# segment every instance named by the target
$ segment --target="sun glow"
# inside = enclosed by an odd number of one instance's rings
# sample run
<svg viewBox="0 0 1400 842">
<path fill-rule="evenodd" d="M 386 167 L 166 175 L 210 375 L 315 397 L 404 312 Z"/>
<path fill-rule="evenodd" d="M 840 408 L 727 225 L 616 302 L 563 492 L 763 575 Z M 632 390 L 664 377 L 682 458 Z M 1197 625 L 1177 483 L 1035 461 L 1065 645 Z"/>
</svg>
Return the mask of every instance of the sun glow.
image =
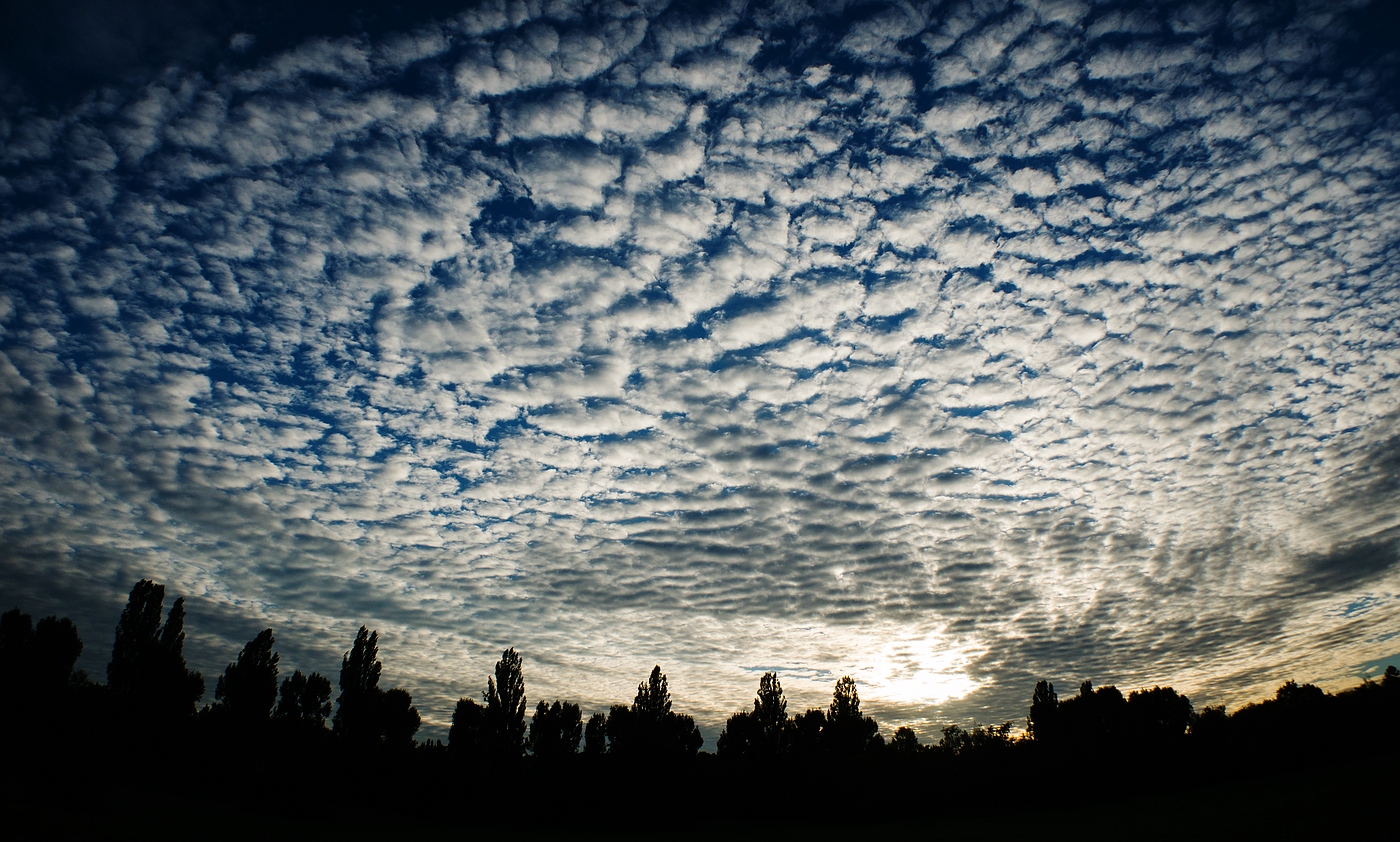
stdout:
<svg viewBox="0 0 1400 842">
<path fill-rule="evenodd" d="M 981 685 L 966 673 L 967 668 L 980 653 L 976 648 L 936 633 L 921 637 L 896 641 L 882 646 L 869 667 L 859 670 L 856 676 L 861 683 L 870 687 L 870 697 L 890 702 L 938 704 L 965 697 Z"/>
</svg>

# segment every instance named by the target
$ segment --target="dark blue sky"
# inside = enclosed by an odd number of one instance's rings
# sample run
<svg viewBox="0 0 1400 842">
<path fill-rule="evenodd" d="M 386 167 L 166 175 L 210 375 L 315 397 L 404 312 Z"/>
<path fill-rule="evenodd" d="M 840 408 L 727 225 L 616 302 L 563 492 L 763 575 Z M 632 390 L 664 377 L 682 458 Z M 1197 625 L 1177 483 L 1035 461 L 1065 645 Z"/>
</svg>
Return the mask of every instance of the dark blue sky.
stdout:
<svg viewBox="0 0 1400 842">
<path fill-rule="evenodd" d="M 945 721 L 1021 717 L 1034 679 L 1175 685 L 1199 703 L 1241 703 L 1288 679 L 1346 684 L 1400 652 L 1400 387 L 1400 182 L 1393 18 L 1367 4 L 996 3 L 806 5 L 449 4 L 317 18 L 306 5 L 145 4 L 117 23 L 100 3 L 9 13 L 0 120 L 0 593 L 31 612 L 73 614 L 88 644 L 82 665 L 100 677 L 125 591 L 145 575 L 190 598 L 190 659 L 211 678 L 263 626 L 276 628 L 285 667 L 331 673 L 361 622 L 380 629 L 387 680 L 410 688 L 431 730 L 480 685 L 502 647 L 522 650 L 531 699 L 569 697 L 594 710 L 628 698 L 654 662 L 712 741 L 725 714 L 747 704 L 760 672 L 777 668 L 795 708 L 823 704 L 837 675 L 855 675 L 867 706 L 888 726 L 911 723 L 928 739 Z"/>
</svg>

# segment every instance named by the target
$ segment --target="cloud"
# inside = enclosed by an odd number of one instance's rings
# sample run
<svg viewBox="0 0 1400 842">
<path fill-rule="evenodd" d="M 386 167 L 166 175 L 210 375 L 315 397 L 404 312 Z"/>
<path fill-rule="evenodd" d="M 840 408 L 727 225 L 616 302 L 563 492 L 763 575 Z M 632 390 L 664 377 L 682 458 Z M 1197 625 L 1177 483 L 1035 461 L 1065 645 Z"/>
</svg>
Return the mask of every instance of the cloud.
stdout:
<svg viewBox="0 0 1400 842">
<path fill-rule="evenodd" d="M 523 651 L 532 698 L 574 697 L 593 710 L 627 698 L 655 662 L 711 739 L 763 670 L 778 667 L 795 708 L 824 705 L 835 677 L 852 673 L 883 724 L 914 723 L 927 739 L 947 720 L 1018 718 L 1034 680 L 1175 684 L 1199 703 L 1240 703 L 1288 677 L 1336 683 L 1381 652 L 1398 615 L 1393 420 L 1400 409 L 1393 105 L 1383 96 L 1395 67 L 1347 68 L 1346 22 L 1318 29 L 1303 15 L 1064 3 L 1007 12 L 874 10 L 788 21 L 734 5 L 695 18 L 672 8 L 485 5 L 415 29 L 246 47 L 241 64 L 106 88 L 73 105 L 7 112 L 0 124 L 0 450 L 5 589 L 32 611 L 74 613 L 88 640 L 83 666 L 99 676 L 123 589 L 146 575 L 191 598 L 191 660 L 212 675 L 261 627 L 275 626 L 286 667 L 330 671 L 362 622 L 381 629 L 387 680 L 410 688 L 434 735 L 507 645 Z"/>
</svg>

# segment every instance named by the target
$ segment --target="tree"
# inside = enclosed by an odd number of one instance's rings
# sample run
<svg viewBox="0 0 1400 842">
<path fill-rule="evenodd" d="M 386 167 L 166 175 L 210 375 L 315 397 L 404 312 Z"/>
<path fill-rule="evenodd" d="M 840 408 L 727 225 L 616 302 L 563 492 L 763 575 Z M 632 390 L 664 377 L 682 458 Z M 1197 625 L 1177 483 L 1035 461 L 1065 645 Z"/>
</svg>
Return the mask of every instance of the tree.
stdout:
<svg viewBox="0 0 1400 842">
<path fill-rule="evenodd" d="M 1053 740 L 1055 736 L 1056 715 L 1058 712 L 1059 702 L 1052 683 L 1046 680 L 1039 680 L 1035 686 L 1027 719 L 1027 735 L 1033 739 L 1044 741 Z"/>
<path fill-rule="evenodd" d="M 529 748 L 536 757 L 546 759 L 556 759 L 577 753 L 583 730 L 580 707 L 575 703 L 556 701 L 551 704 L 539 702 L 529 728 Z"/>
<path fill-rule="evenodd" d="M 606 725 L 610 752 L 626 757 L 671 760 L 695 756 L 703 742 L 703 737 L 691 716 L 674 713 L 666 676 L 657 664 L 653 669 L 647 681 L 640 683 L 631 708 L 615 704 L 611 710 Z"/>
<path fill-rule="evenodd" d="M 460 698 L 455 708 L 449 733 L 449 749 L 455 756 L 478 757 L 486 755 L 498 760 L 519 758 L 524 751 L 526 728 L 524 720 L 526 699 L 521 657 L 512 647 L 504 650 L 482 695 L 484 706 L 472 699 Z"/>
<path fill-rule="evenodd" d="M 899 756 L 917 756 L 921 749 L 916 733 L 912 728 L 905 726 L 896 730 L 890 744 L 890 751 Z"/>
<path fill-rule="evenodd" d="M 216 683 L 215 696 L 232 716 L 244 721 L 254 721 L 267 719 L 277 699 L 278 691 L 277 679 L 279 655 L 273 650 L 274 638 L 272 628 L 261 632 L 241 650 L 235 663 L 229 664 Z"/>
<path fill-rule="evenodd" d="M 456 704 L 452 717 L 448 740 L 449 753 L 459 757 L 478 757 L 486 751 L 486 709 L 473 699 L 461 698 Z"/>
<path fill-rule="evenodd" d="M 786 702 L 776 672 L 765 672 L 760 680 L 758 694 L 755 698 L 752 712 L 739 712 L 730 717 L 717 742 L 717 750 L 721 755 L 739 757 L 772 757 L 785 752 L 790 722 L 786 713 Z"/>
<path fill-rule="evenodd" d="M 1224 705 L 1217 705 L 1204 707 L 1197 715 L 1193 715 L 1189 728 L 1189 732 L 1194 739 L 1201 739 L 1211 741 L 1217 741 L 1223 738 L 1229 727 L 1229 719 Z"/>
<path fill-rule="evenodd" d="M 587 722 L 584 733 L 584 753 L 589 756 L 600 756 L 607 751 L 607 717 L 601 713 L 594 713 Z"/>
<path fill-rule="evenodd" d="M 751 758 L 758 755 L 759 729 L 752 713 L 745 711 L 741 711 L 729 716 L 717 740 L 717 754 L 723 758 Z"/>
<path fill-rule="evenodd" d="M 337 700 L 337 707 L 333 721 L 333 732 L 351 742 L 362 743 L 376 741 L 380 734 L 378 683 L 382 670 L 377 654 L 377 631 L 373 632 L 361 625 L 350 651 L 343 656 L 339 682 L 341 693 Z"/>
<path fill-rule="evenodd" d="M 322 729 L 331 709 L 331 685 L 327 678 L 314 671 L 308 678 L 298 670 L 282 682 L 275 716 L 279 719 L 296 722 Z"/>
<path fill-rule="evenodd" d="M 490 735 L 489 740 L 492 753 L 500 757 L 517 758 L 523 753 L 526 728 L 525 723 L 526 698 L 521 656 L 511 647 L 503 651 L 501 659 L 496 663 L 494 677 L 489 677 L 484 699 L 486 703 L 486 720 Z"/>
<path fill-rule="evenodd" d="M 1084 749 L 1111 745 L 1124 736 L 1129 729 L 1127 704 L 1121 692 L 1112 685 L 1095 689 L 1090 681 L 1086 680 L 1081 684 L 1078 696 L 1059 701 L 1055 716 L 1057 738 L 1065 744 Z"/>
<path fill-rule="evenodd" d="M 994 726 L 985 726 L 975 725 L 968 731 L 955 724 L 951 724 L 943 728 L 939 747 L 943 752 L 955 756 L 964 756 L 1004 750 L 1012 745 L 1010 721 Z"/>
<path fill-rule="evenodd" d="M 380 722 L 380 733 L 385 744 L 401 749 L 411 748 L 414 744 L 413 737 L 421 725 L 421 717 L 412 703 L 411 694 L 406 690 L 396 687 L 384 692 L 379 704 Z"/>
<path fill-rule="evenodd" d="M 761 678 L 752 713 L 758 728 L 761 754 L 773 756 L 785 751 L 785 737 L 789 721 L 786 711 L 786 700 L 776 673 L 766 671 Z"/>
<path fill-rule="evenodd" d="M 1154 686 L 1151 690 L 1140 690 L 1131 692 L 1127 700 L 1127 715 L 1133 734 L 1139 740 L 1157 743 L 1183 738 L 1194 717 L 1192 705 L 1188 697 L 1177 692 L 1171 687 Z"/>
<path fill-rule="evenodd" d="M 661 672 L 659 665 L 655 665 L 647 681 L 639 683 L 632 709 L 640 719 L 655 722 L 663 720 L 671 711 L 672 703 L 665 674 Z"/>
<path fill-rule="evenodd" d="M 826 725 L 826 712 L 816 707 L 792 718 L 789 728 L 788 743 L 790 753 L 807 760 L 814 760 L 820 755 L 822 748 L 822 733 Z"/>
<path fill-rule="evenodd" d="M 827 750 L 835 755 L 847 757 L 859 754 L 869 749 L 878 737 L 878 725 L 873 718 L 863 715 L 860 709 L 860 702 L 855 682 L 850 676 L 844 676 L 836 682 L 823 731 L 823 742 Z"/>
<path fill-rule="evenodd" d="M 164 595 L 164 586 L 142 579 L 134 586 L 116 629 L 112 658 L 107 668 L 109 690 L 137 716 L 174 717 L 191 715 L 204 691 L 204 682 L 200 673 L 188 670 L 182 652 L 183 644 L 184 598 L 175 599 L 163 627 L 160 622 Z"/>
<path fill-rule="evenodd" d="M 16 608 L 0 616 L 0 696 L 17 703 L 23 699 L 26 703 L 53 699 L 66 691 L 75 663 L 83 648 L 75 626 L 69 618 L 45 617 L 32 627 L 32 617 Z"/>
<path fill-rule="evenodd" d="M 334 732 L 351 744 L 362 746 L 384 744 L 404 748 L 413 746 L 413 736 L 421 725 L 421 718 L 412 704 L 411 694 L 403 688 L 380 689 L 378 685 L 382 672 L 382 666 L 378 659 L 377 634 L 361 626 L 350 651 L 343 656 L 340 677 L 341 692 L 333 722 Z"/>
</svg>

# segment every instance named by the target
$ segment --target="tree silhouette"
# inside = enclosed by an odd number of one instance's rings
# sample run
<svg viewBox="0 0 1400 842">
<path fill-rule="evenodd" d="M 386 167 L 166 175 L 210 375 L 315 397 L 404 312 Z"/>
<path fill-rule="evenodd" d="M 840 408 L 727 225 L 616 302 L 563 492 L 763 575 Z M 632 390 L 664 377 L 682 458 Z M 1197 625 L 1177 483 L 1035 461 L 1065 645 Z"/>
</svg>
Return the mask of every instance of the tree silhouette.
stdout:
<svg viewBox="0 0 1400 842">
<path fill-rule="evenodd" d="M 0 695 L 14 702 L 35 703 L 54 699 L 65 692 L 73 675 L 73 667 L 83 648 L 75 626 L 69 618 L 45 617 L 32 627 L 32 617 L 15 608 L 0 615 Z"/>
<path fill-rule="evenodd" d="M 916 732 L 910 727 L 904 726 L 896 730 L 890 743 L 890 751 L 899 756 L 915 756 L 919 754 L 922 748 L 919 743 Z"/>
<path fill-rule="evenodd" d="M 556 701 L 551 704 L 539 702 L 529 727 L 529 747 L 534 756 L 546 759 L 556 759 L 577 753 L 583 730 L 580 707 L 575 703 Z"/>
<path fill-rule="evenodd" d="M 377 686 L 383 668 L 377 657 L 377 631 L 373 632 L 361 625 L 350 651 L 343 656 L 339 682 L 341 691 L 333 721 L 333 729 L 336 734 L 350 742 L 362 744 L 378 740 L 381 732 L 379 713 L 380 693 Z"/>
<path fill-rule="evenodd" d="M 600 756 L 607 751 L 607 717 L 601 713 L 594 713 L 587 722 L 584 733 L 584 753 L 588 756 L 595 757 Z"/>
<path fill-rule="evenodd" d="M 826 725 L 826 712 L 820 709 L 813 708 L 795 716 L 791 721 L 788 738 L 789 750 L 793 755 L 809 760 L 815 760 L 822 753 L 822 733 Z"/>
<path fill-rule="evenodd" d="M 503 651 L 501 659 L 496 663 L 494 677 L 488 677 L 488 685 L 484 695 L 486 720 L 488 731 L 488 750 L 496 756 L 504 758 L 517 758 L 523 753 L 526 727 L 524 721 L 526 706 L 526 699 L 521 657 L 512 647 Z"/>
<path fill-rule="evenodd" d="M 204 692 L 204 682 L 200 673 L 187 670 L 182 650 L 184 638 L 183 623 L 185 614 L 183 597 L 175 600 L 163 626 L 160 622 L 164 593 L 164 586 L 142 579 L 134 586 L 116 629 L 112 658 L 107 669 L 109 690 L 126 704 L 132 714 L 143 718 L 188 716 L 194 712 L 195 705 Z"/>
<path fill-rule="evenodd" d="M 486 750 L 486 707 L 472 699 L 462 698 L 456 704 L 452 717 L 448 740 L 449 751 L 455 756 L 474 758 L 481 756 Z"/>
<path fill-rule="evenodd" d="M 308 678 L 298 670 L 281 684 L 275 716 L 279 719 L 301 723 L 312 727 L 323 728 L 331 710 L 331 685 L 327 678 L 314 671 Z"/>
<path fill-rule="evenodd" d="M 766 672 L 761 677 L 752 712 L 739 712 L 730 717 L 717 741 L 717 752 L 724 756 L 747 757 L 772 757 L 786 752 L 790 722 L 786 712 L 786 701 L 776 673 Z"/>
<path fill-rule="evenodd" d="M 717 740 L 717 755 L 726 758 L 749 758 L 757 756 L 758 752 L 756 747 L 759 741 L 759 729 L 752 713 L 745 711 L 741 711 L 729 716 Z"/>
<path fill-rule="evenodd" d="M 1127 700 L 1127 711 L 1129 726 L 1135 738 L 1140 741 L 1160 743 L 1178 739 L 1184 736 L 1193 719 L 1193 709 L 1189 698 L 1168 687 L 1154 686 L 1151 690 L 1132 691 Z"/>
<path fill-rule="evenodd" d="M 989 753 L 1003 751 L 1012 745 L 1010 721 L 994 726 L 984 726 L 976 725 L 968 731 L 953 723 L 943 728 L 939 748 L 946 754 L 963 757 L 975 754 L 984 755 Z"/>
<path fill-rule="evenodd" d="M 387 745 L 402 749 L 411 748 L 414 743 L 413 737 L 421 725 L 421 717 L 412 703 L 411 694 L 402 688 L 392 688 L 383 693 L 379 701 L 380 729 L 384 741 Z"/>
<path fill-rule="evenodd" d="M 1204 707 L 1198 714 L 1193 717 L 1189 727 L 1189 732 L 1193 738 L 1212 741 L 1222 740 L 1228 731 L 1230 724 L 1224 705 Z"/>
<path fill-rule="evenodd" d="M 1066 743 L 1082 748 L 1102 747 L 1113 743 L 1122 738 L 1128 731 L 1127 703 L 1119 690 L 1112 685 L 1095 689 L 1089 680 L 1081 683 L 1079 695 L 1059 701 L 1056 716 L 1056 728 Z"/>
<path fill-rule="evenodd" d="M 761 678 L 752 713 L 759 729 L 760 751 L 766 755 L 776 755 L 785 750 L 785 737 L 789 722 L 786 710 L 787 703 L 776 673 L 766 671 Z"/>
<path fill-rule="evenodd" d="M 279 655 L 273 650 L 274 638 L 272 628 L 261 632 L 241 650 L 235 662 L 228 665 L 216 683 L 215 698 L 221 702 L 229 714 L 242 721 L 267 720 L 277 699 L 278 691 L 277 679 Z"/>
<path fill-rule="evenodd" d="M 633 712 L 640 718 L 647 721 L 658 722 L 671 713 L 672 703 L 668 687 L 668 680 L 657 664 L 651 672 L 647 681 L 640 683 L 632 707 Z"/>
<path fill-rule="evenodd" d="M 1043 741 L 1052 740 L 1057 736 L 1056 730 L 1059 702 L 1052 683 L 1046 680 L 1039 680 L 1035 686 L 1027 719 L 1027 734 L 1030 738 Z"/>
<path fill-rule="evenodd" d="M 860 702 L 855 682 L 850 676 L 843 676 L 836 683 L 823 730 L 823 742 L 827 751 L 844 758 L 857 755 L 871 748 L 878 735 L 878 725 L 873 718 L 863 715 L 860 709 Z"/>
<path fill-rule="evenodd" d="M 667 678 L 656 665 L 646 680 L 638 685 L 638 690 L 631 707 L 616 705 L 611 708 L 607 721 L 608 752 L 625 757 L 672 760 L 695 756 L 703 742 L 703 737 L 691 717 L 673 712 Z"/>
</svg>

